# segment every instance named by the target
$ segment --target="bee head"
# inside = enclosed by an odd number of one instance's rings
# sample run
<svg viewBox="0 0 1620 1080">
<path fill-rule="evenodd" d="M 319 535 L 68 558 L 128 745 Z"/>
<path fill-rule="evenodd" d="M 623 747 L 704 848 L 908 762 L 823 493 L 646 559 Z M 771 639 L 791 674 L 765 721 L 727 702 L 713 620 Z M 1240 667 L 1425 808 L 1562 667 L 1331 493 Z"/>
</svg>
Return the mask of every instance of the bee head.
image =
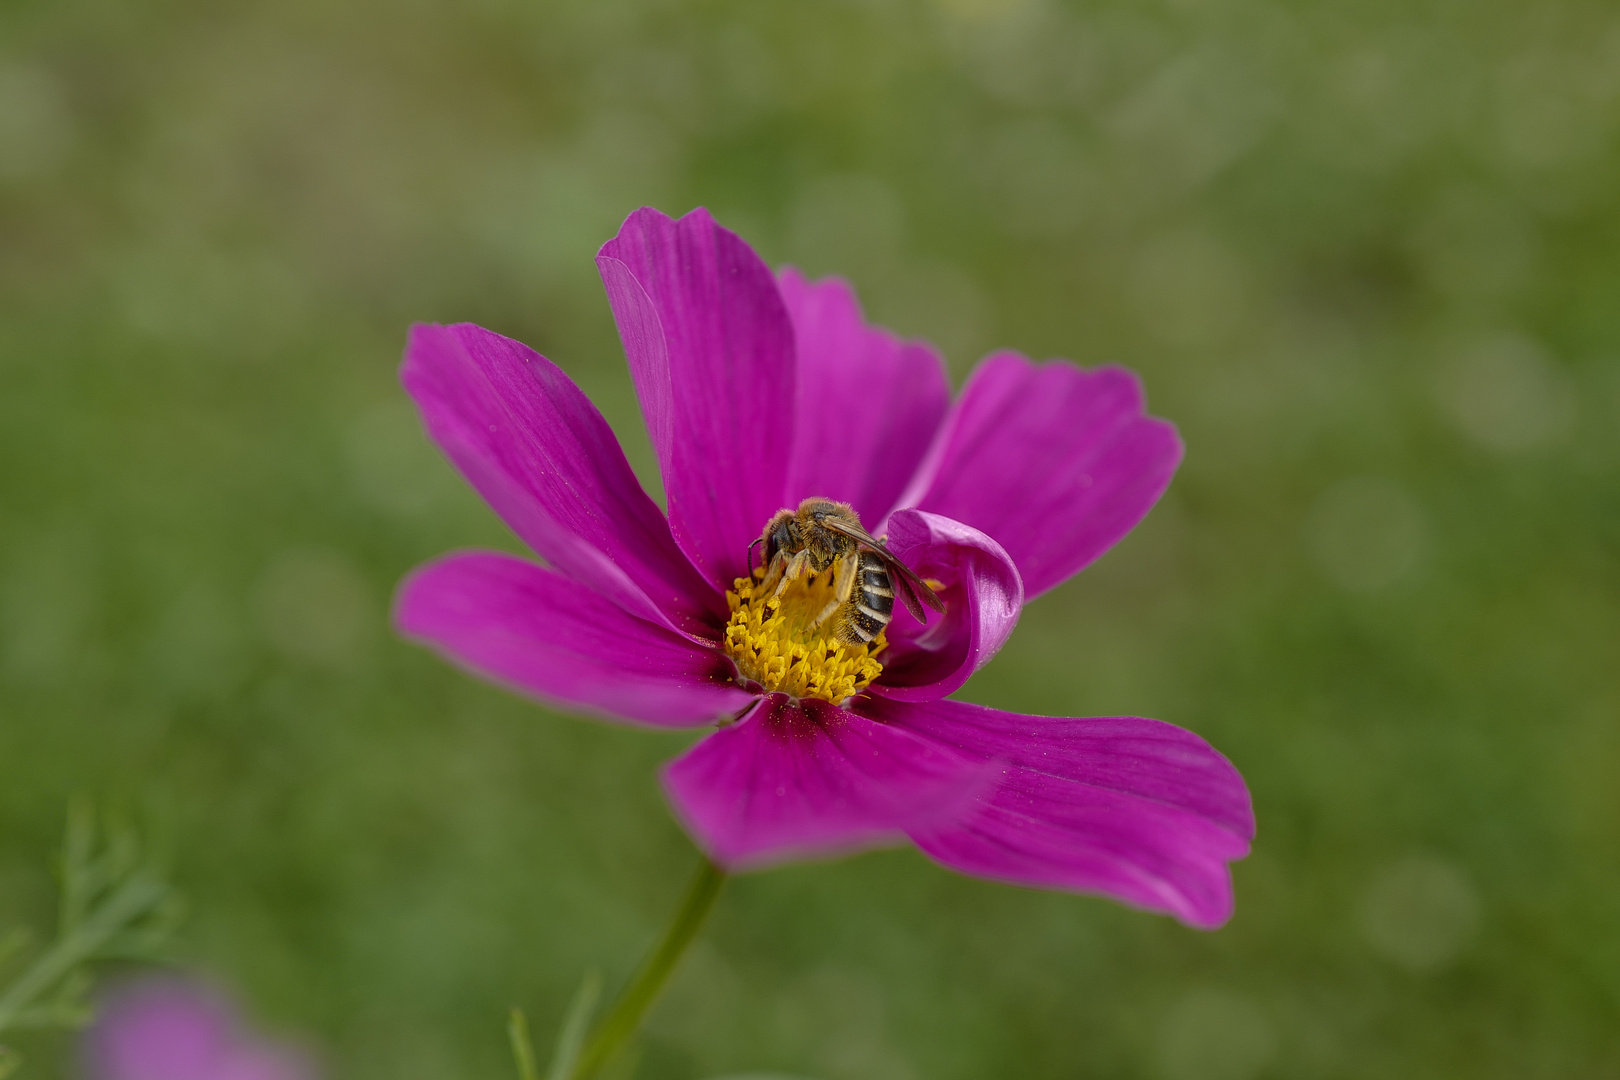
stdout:
<svg viewBox="0 0 1620 1080">
<path fill-rule="evenodd" d="M 764 565 L 769 566 L 778 553 L 783 551 L 796 552 L 804 546 L 798 523 L 790 511 L 782 511 L 769 523 L 762 537 Z"/>
</svg>

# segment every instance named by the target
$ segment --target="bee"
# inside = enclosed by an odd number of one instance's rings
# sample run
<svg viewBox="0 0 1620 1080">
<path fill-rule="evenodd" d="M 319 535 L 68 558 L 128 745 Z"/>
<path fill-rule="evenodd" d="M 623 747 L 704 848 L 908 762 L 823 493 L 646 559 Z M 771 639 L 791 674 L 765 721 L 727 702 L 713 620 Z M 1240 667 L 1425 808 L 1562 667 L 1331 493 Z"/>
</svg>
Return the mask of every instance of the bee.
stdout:
<svg viewBox="0 0 1620 1080">
<path fill-rule="evenodd" d="M 750 568 L 754 547 L 763 545 L 765 572 L 760 589 L 779 597 L 788 584 L 808 572 L 816 575 L 835 565 L 834 596 L 811 622 L 815 627 L 835 618 L 833 637 L 848 645 L 869 645 L 891 621 L 896 583 L 906 607 L 919 622 L 926 621 L 923 604 L 942 614 L 945 606 L 932 588 L 888 550 L 883 542 L 866 532 L 852 506 L 820 497 L 803 500 L 797 511 L 781 510 L 771 519 L 760 538 L 749 546 Z"/>
</svg>

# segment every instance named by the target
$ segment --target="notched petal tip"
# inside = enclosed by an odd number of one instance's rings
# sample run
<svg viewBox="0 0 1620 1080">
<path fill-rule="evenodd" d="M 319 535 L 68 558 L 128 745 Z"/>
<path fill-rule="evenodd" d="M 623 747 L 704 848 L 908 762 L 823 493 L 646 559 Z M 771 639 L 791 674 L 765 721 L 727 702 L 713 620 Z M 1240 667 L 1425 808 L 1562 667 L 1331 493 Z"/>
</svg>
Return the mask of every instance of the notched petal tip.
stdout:
<svg viewBox="0 0 1620 1080">
<path fill-rule="evenodd" d="M 646 207 L 629 216 L 617 236 L 602 247 L 598 261 L 669 496 L 670 519 L 677 541 L 715 586 L 722 589 L 743 572 L 744 552 L 766 520 L 781 506 L 793 434 L 796 364 L 792 327 L 773 275 L 750 246 L 698 209 L 677 220 Z"/>
<path fill-rule="evenodd" d="M 1041 594 L 1090 564 L 1133 528 L 1166 490 L 1182 457 L 1182 444 L 1173 424 L 1147 415 L 1142 385 L 1135 373 L 1114 364 L 1087 370 L 1062 359 L 1037 364 L 1021 354 L 1005 350 L 988 356 L 972 373 L 929 457 L 901 501 L 972 524 L 1002 542 L 1019 567 L 1029 598 Z"/>
<path fill-rule="evenodd" d="M 873 717 L 944 743 L 965 754 L 1006 761 L 1004 780 L 968 813 L 949 825 L 912 832 L 912 838 L 929 857 L 960 872 L 1003 882 L 1101 895 L 1172 916 L 1193 927 L 1214 928 L 1231 916 L 1233 900 L 1229 863 L 1246 856 L 1255 830 L 1250 792 L 1235 767 L 1198 735 L 1163 722 L 1134 717 L 1074 718 L 1026 716 L 959 702 L 900 703 L 874 698 L 861 709 Z"/>
<path fill-rule="evenodd" d="M 942 359 L 928 343 L 902 339 L 889 330 L 867 323 L 852 287 L 839 277 L 810 281 L 792 267 L 779 270 L 778 283 L 793 323 L 798 357 L 798 391 L 794 449 L 789 469 L 786 505 L 796 505 L 802 498 L 817 496 L 850 503 L 867 527 L 875 527 L 892 510 L 929 447 L 949 406 L 950 384 Z"/>
</svg>

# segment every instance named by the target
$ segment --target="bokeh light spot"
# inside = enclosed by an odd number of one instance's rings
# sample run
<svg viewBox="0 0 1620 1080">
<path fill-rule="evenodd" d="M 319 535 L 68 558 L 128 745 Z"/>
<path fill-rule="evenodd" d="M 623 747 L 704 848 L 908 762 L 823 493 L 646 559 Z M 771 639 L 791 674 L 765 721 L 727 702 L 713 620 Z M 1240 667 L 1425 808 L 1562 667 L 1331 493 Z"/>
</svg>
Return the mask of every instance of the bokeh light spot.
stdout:
<svg viewBox="0 0 1620 1080">
<path fill-rule="evenodd" d="M 23 180 L 47 174 L 57 168 L 75 141 L 73 119 L 61 85 L 51 72 L 38 65 L 0 61 L 0 180 Z"/>
<path fill-rule="evenodd" d="M 1429 855 L 1413 855 L 1386 867 L 1373 881 L 1361 899 L 1360 928 L 1367 942 L 1383 957 L 1414 973 L 1439 971 L 1458 957 L 1476 930 L 1481 906 L 1476 890 L 1460 869 L 1448 862 Z"/>
<path fill-rule="evenodd" d="M 1444 412 L 1459 431 L 1486 449 L 1509 455 L 1551 444 L 1569 429 L 1575 417 L 1576 400 L 1568 380 L 1536 341 L 1520 335 L 1500 335 L 1458 350 L 1438 371 L 1434 387 Z"/>
</svg>

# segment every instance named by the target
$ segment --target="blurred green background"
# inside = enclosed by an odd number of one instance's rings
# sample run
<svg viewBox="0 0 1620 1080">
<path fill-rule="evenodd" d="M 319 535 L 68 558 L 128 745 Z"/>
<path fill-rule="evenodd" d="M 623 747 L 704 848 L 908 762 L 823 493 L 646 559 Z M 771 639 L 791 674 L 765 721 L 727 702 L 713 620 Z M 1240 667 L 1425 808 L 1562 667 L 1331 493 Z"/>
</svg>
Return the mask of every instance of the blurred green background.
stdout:
<svg viewBox="0 0 1620 1080">
<path fill-rule="evenodd" d="M 394 373 L 410 321 L 470 319 L 528 342 L 562 364 L 604 409 L 649 485 L 657 483 L 592 255 L 633 207 L 709 207 L 773 262 L 851 277 L 875 320 L 941 344 L 957 381 L 992 346 L 1133 366 L 1189 446 L 1182 473 L 1147 523 L 1090 571 L 1031 606 L 1009 647 L 963 696 L 1032 713 L 1153 715 L 1202 732 L 1245 771 L 1260 818 L 1255 855 L 1236 867 L 1237 917 L 1214 935 L 1107 903 L 968 881 L 903 850 L 739 878 L 649 1025 L 640 1076 L 684 1080 L 763 1068 L 829 1080 L 1013 1077 L 1615 1077 L 1620 1056 L 1620 14 L 1601 0 L 1286 3 L 1269 0 L 858 0 L 793 4 L 726 2 L 5 0 L 0 28 L 0 921 L 51 924 L 47 864 L 70 792 L 88 791 L 164 832 L 193 910 L 182 953 L 236 985 L 262 1021 L 317 1045 L 333 1078 L 507 1078 L 504 1009 L 523 1004 L 546 1040 L 587 967 L 622 980 L 673 905 L 694 858 L 652 780 L 688 737 L 625 731 L 557 715 L 465 678 L 389 633 L 387 598 L 407 568 L 452 546 L 516 544 L 421 437 Z M 67 1043 L 30 1043 L 29 1075 L 48 1076 Z"/>
</svg>

